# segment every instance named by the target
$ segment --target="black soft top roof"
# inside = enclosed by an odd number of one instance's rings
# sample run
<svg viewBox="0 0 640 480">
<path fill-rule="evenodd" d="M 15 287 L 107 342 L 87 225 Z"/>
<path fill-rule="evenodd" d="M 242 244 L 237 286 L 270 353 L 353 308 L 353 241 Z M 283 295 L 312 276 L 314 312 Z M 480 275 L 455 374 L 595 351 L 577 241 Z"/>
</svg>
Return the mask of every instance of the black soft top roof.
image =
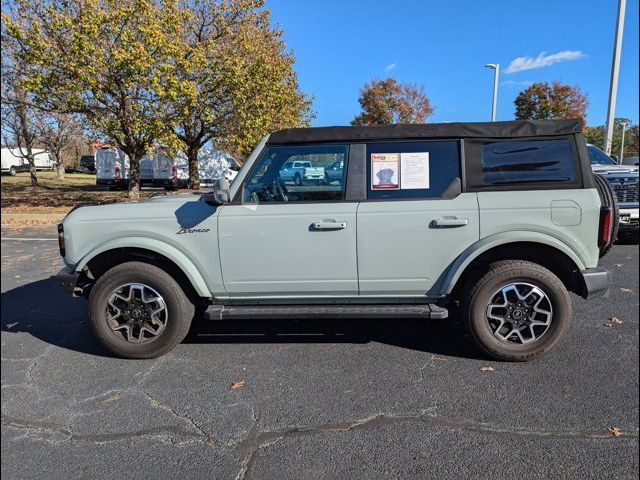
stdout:
<svg viewBox="0 0 640 480">
<path fill-rule="evenodd" d="M 402 124 L 360 127 L 344 126 L 305 128 L 295 128 L 280 130 L 273 133 L 269 136 L 268 144 L 275 145 L 299 143 L 332 142 L 413 139 L 448 138 L 508 138 L 546 136 L 557 136 L 578 133 L 582 132 L 582 122 L 578 119 L 566 120 L 524 120 L 497 122 L 466 122 L 444 123 L 414 124 Z"/>
</svg>

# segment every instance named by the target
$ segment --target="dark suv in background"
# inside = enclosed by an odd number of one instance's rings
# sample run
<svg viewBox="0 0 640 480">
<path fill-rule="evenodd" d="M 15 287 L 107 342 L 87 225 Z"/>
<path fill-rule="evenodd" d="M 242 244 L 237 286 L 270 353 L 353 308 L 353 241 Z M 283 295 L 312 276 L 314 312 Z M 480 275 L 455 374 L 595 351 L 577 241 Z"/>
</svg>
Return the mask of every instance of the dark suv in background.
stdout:
<svg viewBox="0 0 640 480">
<path fill-rule="evenodd" d="M 93 155 L 83 155 L 80 159 L 80 170 L 84 171 L 88 173 L 95 173 L 96 171 L 95 160 L 95 156 Z"/>
</svg>

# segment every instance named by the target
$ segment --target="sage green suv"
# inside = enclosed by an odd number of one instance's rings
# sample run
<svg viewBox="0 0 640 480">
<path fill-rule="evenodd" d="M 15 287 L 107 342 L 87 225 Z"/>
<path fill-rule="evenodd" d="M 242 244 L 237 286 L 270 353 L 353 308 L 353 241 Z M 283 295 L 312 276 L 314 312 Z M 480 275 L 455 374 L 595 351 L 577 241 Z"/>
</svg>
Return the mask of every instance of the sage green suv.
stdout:
<svg viewBox="0 0 640 480">
<path fill-rule="evenodd" d="M 592 173 L 579 120 L 309 128 L 280 130 L 264 138 L 249 156 L 231 186 L 221 179 L 212 192 L 160 196 L 143 201 L 74 208 L 59 226 L 60 249 L 67 267 L 57 276 L 64 289 L 88 299 L 90 324 L 96 337 L 111 353 L 132 359 L 161 356 L 183 340 L 194 317 L 221 319 L 304 317 L 399 317 L 448 318 L 450 310 L 463 318 L 477 347 L 493 358 L 517 361 L 529 360 L 553 348 L 568 329 L 571 313 L 569 290 L 587 299 L 608 294 L 610 273 L 597 267 L 599 258 L 610 246 L 615 219 L 606 182 L 598 182 Z M 293 161 L 311 163 L 316 168 L 331 168 L 331 181 L 306 184 L 280 172 Z"/>
</svg>

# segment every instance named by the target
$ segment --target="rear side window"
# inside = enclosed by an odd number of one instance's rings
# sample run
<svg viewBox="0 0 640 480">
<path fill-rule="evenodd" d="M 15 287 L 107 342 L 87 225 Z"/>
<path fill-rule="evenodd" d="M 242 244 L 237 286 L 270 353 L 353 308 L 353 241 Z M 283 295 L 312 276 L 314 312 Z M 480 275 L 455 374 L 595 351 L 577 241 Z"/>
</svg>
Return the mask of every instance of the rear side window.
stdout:
<svg viewBox="0 0 640 480">
<path fill-rule="evenodd" d="M 460 177 L 460 163 L 459 142 L 455 140 L 435 141 L 385 142 L 367 144 L 367 199 L 405 199 L 440 198 Z"/>
<path fill-rule="evenodd" d="M 491 142 L 484 143 L 481 147 L 482 181 L 483 185 L 494 186 L 517 184 L 553 183 L 572 183 L 576 181 L 576 166 L 572 147 L 569 141 L 564 139 L 526 140 Z"/>
</svg>

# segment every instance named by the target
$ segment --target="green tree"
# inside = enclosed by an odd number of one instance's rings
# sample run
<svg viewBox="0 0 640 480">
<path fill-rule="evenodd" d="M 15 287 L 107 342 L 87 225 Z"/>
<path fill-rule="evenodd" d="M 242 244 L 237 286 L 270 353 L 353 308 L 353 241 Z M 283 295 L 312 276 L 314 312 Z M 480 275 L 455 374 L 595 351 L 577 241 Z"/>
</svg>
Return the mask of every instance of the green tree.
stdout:
<svg viewBox="0 0 640 480">
<path fill-rule="evenodd" d="M 200 148 L 211 140 L 220 148 L 224 148 L 241 157 L 247 154 L 260 137 L 275 129 L 308 125 L 311 116 L 309 99 L 299 90 L 291 53 L 286 51 L 281 32 L 270 25 L 270 12 L 263 8 L 263 0 L 185 0 L 179 4 L 184 14 L 181 35 L 183 56 L 177 59 L 177 81 L 184 86 L 179 97 L 169 90 L 167 100 L 174 115 L 174 130 L 188 158 L 190 188 L 199 188 L 197 155 Z"/>
<path fill-rule="evenodd" d="M 38 107 L 44 110 L 80 114 L 86 118 L 93 129 L 114 140 L 130 158 L 129 196 L 136 198 L 139 192 L 139 162 L 150 146 L 161 139 L 171 140 L 164 98 L 181 96 L 183 86 L 175 74 L 177 67 L 175 60 L 182 54 L 179 27 L 184 19 L 175 1 L 131 0 L 81 0 L 77 2 L 62 2 L 54 0 L 15 0 L 2 12 L 3 38 L 14 42 L 19 46 L 18 57 L 30 67 L 21 86 L 35 95 Z"/>
<path fill-rule="evenodd" d="M 433 108 L 429 100 L 424 93 L 424 87 L 418 84 L 400 83 L 393 78 L 389 78 L 382 80 L 373 80 L 362 87 L 358 100 L 361 106 L 362 112 L 352 120 L 351 124 L 357 126 L 393 124 L 398 123 L 424 123 L 433 112 Z"/>
<path fill-rule="evenodd" d="M 514 102 L 516 108 L 515 113 L 516 119 L 534 120 L 539 119 L 562 119 L 579 118 L 585 121 L 588 102 L 586 95 L 582 93 L 579 87 L 563 84 L 557 81 L 550 82 L 538 82 L 519 93 Z"/>
<path fill-rule="evenodd" d="M 637 156 L 639 149 L 640 138 L 639 134 L 640 130 L 638 125 L 631 125 L 630 119 L 616 118 L 614 124 L 611 153 L 619 156 L 622 139 L 622 124 L 625 123 L 629 126 L 626 127 L 624 145 L 624 157 Z M 605 125 L 599 126 L 586 126 L 584 129 L 584 135 L 587 142 L 597 146 L 604 150 L 605 136 Z"/>
</svg>

